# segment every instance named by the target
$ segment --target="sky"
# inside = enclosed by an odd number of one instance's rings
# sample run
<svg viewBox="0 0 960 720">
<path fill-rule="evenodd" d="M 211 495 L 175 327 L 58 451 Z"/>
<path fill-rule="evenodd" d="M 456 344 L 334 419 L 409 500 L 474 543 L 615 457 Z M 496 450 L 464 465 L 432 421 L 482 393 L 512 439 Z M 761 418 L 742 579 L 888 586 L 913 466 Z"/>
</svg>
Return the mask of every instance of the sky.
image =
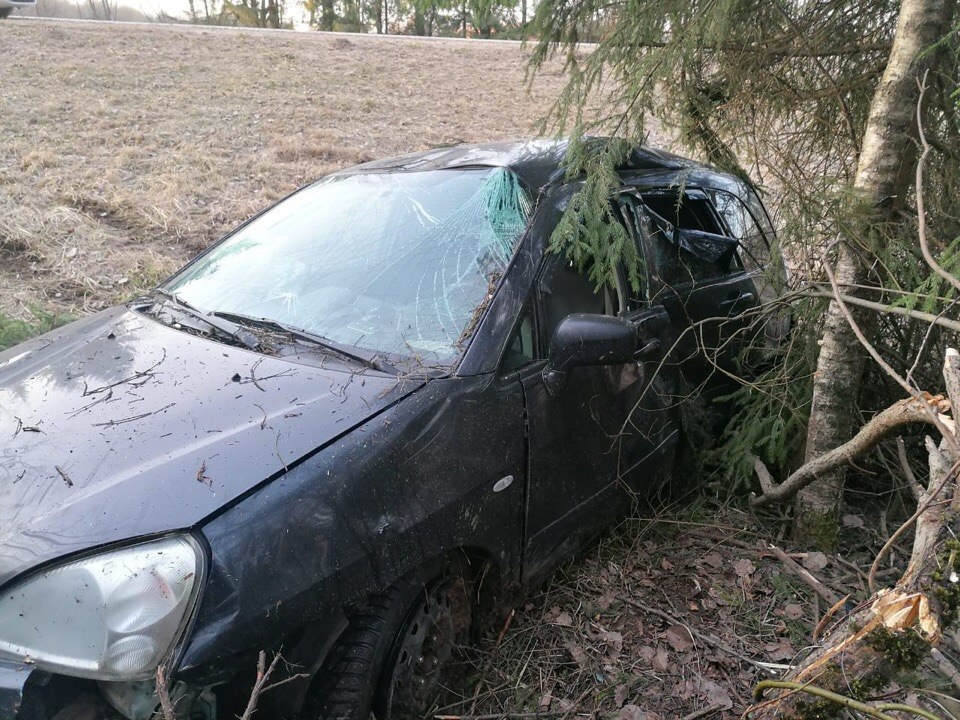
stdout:
<svg viewBox="0 0 960 720">
<path fill-rule="evenodd" d="M 119 0 L 119 4 L 129 6 L 139 10 L 151 16 L 155 16 L 162 10 L 171 15 L 179 16 L 186 14 L 189 7 L 187 0 Z"/>
</svg>

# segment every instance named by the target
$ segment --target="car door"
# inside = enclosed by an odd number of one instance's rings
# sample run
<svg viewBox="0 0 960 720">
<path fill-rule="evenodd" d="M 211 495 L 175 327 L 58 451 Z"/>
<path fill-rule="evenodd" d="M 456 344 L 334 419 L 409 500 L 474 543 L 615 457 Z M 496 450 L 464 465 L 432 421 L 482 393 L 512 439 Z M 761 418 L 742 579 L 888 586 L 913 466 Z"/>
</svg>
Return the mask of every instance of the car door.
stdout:
<svg viewBox="0 0 960 720">
<path fill-rule="evenodd" d="M 536 278 L 532 300 L 514 335 L 536 336 L 536 359 L 520 370 L 527 416 L 528 460 L 524 573 L 525 580 L 534 584 L 559 560 L 569 556 L 618 515 L 627 511 L 636 492 L 655 487 L 662 479 L 663 458 L 671 453 L 677 430 L 669 410 L 673 394 L 656 372 L 667 341 L 668 325 L 665 310 L 644 308 L 645 287 L 641 293 L 630 292 L 622 272 L 616 284 L 596 290 L 593 283 L 561 255 L 547 255 Z M 627 316 L 639 326 L 639 348 L 644 357 L 625 365 L 578 367 L 571 372 L 567 383 L 551 394 L 542 378 L 550 337 L 561 320 L 574 312 Z"/>
<path fill-rule="evenodd" d="M 664 305 L 677 338 L 676 355 L 683 378 L 688 387 L 714 395 L 729 389 L 732 375 L 739 375 L 738 359 L 748 336 L 751 311 L 758 306 L 758 295 L 752 274 L 747 272 L 736 249 L 737 245 L 705 192 L 696 188 L 663 188 L 634 193 L 631 202 L 650 262 L 652 300 Z"/>
</svg>

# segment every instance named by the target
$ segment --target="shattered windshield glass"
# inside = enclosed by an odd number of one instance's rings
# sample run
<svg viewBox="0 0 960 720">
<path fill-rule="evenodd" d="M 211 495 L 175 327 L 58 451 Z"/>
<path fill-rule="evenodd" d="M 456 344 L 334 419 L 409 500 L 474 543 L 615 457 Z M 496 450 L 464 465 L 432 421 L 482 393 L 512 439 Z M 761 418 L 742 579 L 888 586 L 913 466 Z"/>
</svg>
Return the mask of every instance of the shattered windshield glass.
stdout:
<svg viewBox="0 0 960 720">
<path fill-rule="evenodd" d="M 263 214 L 176 275 L 164 288 L 204 312 L 227 312 L 274 320 L 338 342 L 383 353 L 412 357 L 428 365 L 445 365 L 459 355 L 459 344 L 471 328 L 471 320 L 506 267 L 525 226 L 531 206 L 515 175 L 504 168 L 338 175 L 304 189 Z"/>
</svg>

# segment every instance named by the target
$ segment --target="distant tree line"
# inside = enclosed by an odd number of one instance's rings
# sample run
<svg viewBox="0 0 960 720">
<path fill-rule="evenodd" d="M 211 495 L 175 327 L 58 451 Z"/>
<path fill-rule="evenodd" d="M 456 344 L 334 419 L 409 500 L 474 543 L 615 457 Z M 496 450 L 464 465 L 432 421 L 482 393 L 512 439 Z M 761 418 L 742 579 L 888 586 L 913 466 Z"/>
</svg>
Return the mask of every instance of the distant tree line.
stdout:
<svg viewBox="0 0 960 720">
<path fill-rule="evenodd" d="M 36 7 L 20 10 L 20 14 L 60 18 L 200 24 L 269 28 L 301 28 L 305 25 L 314 30 L 381 34 L 512 39 L 525 39 L 535 11 L 537 0 L 189 0 L 186 14 L 176 15 L 163 11 L 154 16 L 112 0 L 38 0 Z M 593 41 L 606 22 L 601 10 L 592 26 L 584 29 L 582 41 Z"/>
<path fill-rule="evenodd" d="M 118 4 L 117 0 L 37 0 L 36 6 L 17 10 L 19 14 L 58 18 L 77 19 L 111 20 L 129 22 L 142 22 L 152 20 L 146 14 L 136 9 L 123 5 Z"/>
<path fill-rule="evenodd" d="M 521 39 L 534 8 L 531 0 L 298 0 L 294 3 L 283 0 L 189 0 L 189 21 L 198 24 L 221 24 L 273 28 L 293 27 L 301 11 L 304 20 L 311 29 L 330 31 L 428 36 L 449 36 Z"/>
</svg>

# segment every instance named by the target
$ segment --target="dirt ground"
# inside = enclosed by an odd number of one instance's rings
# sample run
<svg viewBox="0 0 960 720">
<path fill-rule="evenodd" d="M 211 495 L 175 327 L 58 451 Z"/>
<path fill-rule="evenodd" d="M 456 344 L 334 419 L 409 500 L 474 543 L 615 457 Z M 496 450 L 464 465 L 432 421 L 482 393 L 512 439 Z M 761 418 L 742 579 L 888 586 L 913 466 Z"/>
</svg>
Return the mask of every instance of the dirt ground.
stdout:
<svg viewBox="0 0 960 720">
<path fill-rule="evenodd" d="M 537 125 L 564 85 L 558 62 L 528 85 L 525 81 L 527 52 L 515 43 L 427 41 L 406 38 L 332 37 L 316 33 L 254 33 L 235 30 L 64 23 L 20 20 L 4 23 L 0 43 L 5 59 L 0 92 L 0 313 L 28 319 L 34 309 L 77 315 L 97 310 L 155 283 L 231 227 L 308 181 L 357 162 L 443 145 L 537 135 Z"/>
</svg>

